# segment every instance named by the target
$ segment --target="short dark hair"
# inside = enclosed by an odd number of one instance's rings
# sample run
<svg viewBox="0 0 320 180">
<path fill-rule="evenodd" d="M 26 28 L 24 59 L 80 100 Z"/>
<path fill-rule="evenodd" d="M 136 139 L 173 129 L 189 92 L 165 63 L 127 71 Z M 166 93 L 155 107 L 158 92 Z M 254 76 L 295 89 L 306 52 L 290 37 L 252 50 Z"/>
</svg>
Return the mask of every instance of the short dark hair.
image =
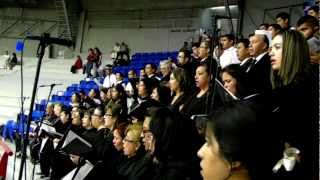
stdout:
<svg viewBox="0 0 320 180">
<path fill-rule="evenodd" d="M 260 161 L 258 157 L 260 152 L 256 152 L 258 147 L 256 144 L 257 140 L 257 136 L 261 137 L 261 133 L 259 132 L 256 114 L 249 106 L 242 102 L 237 102 L 233 101 L 235 102 L 228 103 L 224 106 L 216 111 L 214 114 L 209 116 L 207 124 L 207 132 L 213 134 L 210 136 L 214 136 L 219 146 L 219 151 L 221 156 L 229 162 L 230 164 L 237 161 L 244 165 L 247 168 L 250 175 L 254 179 L 260 179 L 256 177 L 258 175 L 259 169 L 257 169 L 259 161 Z"/>
<path fill-rule="evenodd" d="M 309 15 L 304 15 L 306 16 L 303 16 L 300 18 L 299 19 L 297 22 L 297 25 L 298 27 L 305 23 L 313 27 L 319 26 L 319 22 L 317 18 L 314 17 Z"/>
<path fill-rule="evenodd" d="M 187 50 L 183 48 L 179 50 L 179 52 L 183 52 L 185 57 L 186 58 L 190 59 L 191 58 L 191 54 L 190 51 Z"/>
<path fill-rule="evenodd" d="M 235 36 L 232 34 L 225 34 L 219 37 L 221 38 L 225 37 L 234 42 L 235 42 Z"/>
<path fill-rule="evenodd" d="M 242 43 L 246 49 L 247 47 L 248 49 L 250 42 L 249 40 L 244 38 L 245 39 L 239 39 L 237 43 Z"/>
<path fill-rule="evenodd" d="M 267 23 L 263 23 L 258 26 L 260 27 L 261 26 L 265 26 L 266 28 L 266 30 L 269 26 L 269 24 Z"/>
<path fill-rule="evenodd" d="M 152 69 L 156 70 L 157 68 L 157 66 L 153 63 L 149 63 L 145 64 L 145 68 L 147 65 L 150 65 Z"/>
<path fill-rule="evenodd" d="M 312 11 L 319 12 L 319 6 L 315 5 L 316 6 L 312 6 L 306 11 L 314 10 Z"/>
<path fill-rule="evenodd" d="M 281 12 L 276 15 L 276 19 L 278 18 L 285 19 L 283 20 L 288 19 L 289 21 L 290 16 L 287 12 Z"/>
<path fill-rule="evenodd" d="M 192 47 L 197 47 L 197 49 L 200 45 L 200 43 L 198 42 L 194 42 L 196 43 L 192 43 Z"/>
<path fill-rule="evenodd" d="M 281 26 L 278 24 L 270 24 L 269 26 L 274 28 L 275 29 L 280 31 L 281 30 L 282 30 Z"/>
<path fill-rule="evenodd" d="M 235 80 L 236 78 L 236 91 L 237 91 L 235 95 L 240 98 L 242 98 L 250 94 L 248 89 L 250 89 L 249 86 L 247 74 L 242 68 L 239 64 L 230 64 L 222 69 L 220 74 L 226 73 L 233 77 Z"/>
</svg>

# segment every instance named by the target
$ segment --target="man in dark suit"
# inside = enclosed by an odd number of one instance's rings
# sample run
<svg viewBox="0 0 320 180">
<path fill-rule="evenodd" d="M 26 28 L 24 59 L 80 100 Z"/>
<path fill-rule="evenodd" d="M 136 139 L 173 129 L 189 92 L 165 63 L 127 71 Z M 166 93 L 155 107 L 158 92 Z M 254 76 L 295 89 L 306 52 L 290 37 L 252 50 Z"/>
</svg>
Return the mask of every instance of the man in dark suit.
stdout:
<svg viewBox="0 0 320 180">
<path fill-rule="evenodd" d="M 237 56 L 241 63 L 240 62 L 241 69 L 242 67 L 243 71 L 247 72 L 252 65 L 253 64 L 253 60 L 250 56 L 249 47 L 250 41 L 247 39 L 239 39 L 236 46 L 236 50 Z"/>
<path fill-rule="evenodd" d="M 255 35 L 250 37 L 250 41 L 249 48 L 250 56 L 253 57 L 254 61 L 250 67 L 249 66 L 247 70 L 249 78 L 249 81 L 255 92 L 258 93 L 265 92 L 271 90 L 270 72 L 271 66 L 270 61 L 270 57 L 268 54 L 269 44 L 269 40 L 266 34 L 264 34 L 265 30 L 257 33 L 256 31 Z"/>
</svg>

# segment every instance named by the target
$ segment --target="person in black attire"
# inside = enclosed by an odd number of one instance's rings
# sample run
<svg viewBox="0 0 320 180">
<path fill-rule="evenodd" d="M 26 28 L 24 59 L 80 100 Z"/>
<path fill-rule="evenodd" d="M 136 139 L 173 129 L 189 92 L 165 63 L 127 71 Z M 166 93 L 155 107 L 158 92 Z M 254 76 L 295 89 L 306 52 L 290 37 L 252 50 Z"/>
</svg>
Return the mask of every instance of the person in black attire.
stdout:
<svg viewBox="0 0 320 180">
<path fill-rule="evenodd" d="M 270 55 L 271 59 L 272 74 L 271 79 L 273 88 L 271 101 L 275 107 L 272 115 L 270 127 L 273 127 L 273 141 L 272 148 L 270 152 L 272 155 L 271 159 L 274 164 L 283 157 L 283 152 L 289 148 L 296 148 L 301 152 L 294 157 L 295 165 L 291 171 L 287 171 L 282 167 L 276 170 L 273 179 L 279 179 L 283 180 L 290 179 L 318 179 L 318 169 L 317 165 L 318 155 L 318 140 L 319 136 L 318 125 L 318 120 L 319 111 L 318 106 L 319 86 L 319 77 L 313 75 L 310 69 L 309 50 L 306 39 L 298 31 L 287 31 L 279 34 L 273 39 Z"/>
<path fill-rule="evenodd" d="M 290 28 L 290 15 L 286 12 L 281 12 L 277 14 L 276 17 L 277 24 L 279 24 L 281 26 L 282 30 L 290 30 L 291 26 Z"/>
<path fill-rule="evenodd" d="M 179 111 L 181 111 L 180 110 L 187 99 L 191 88 L 190 86 L 191 80 L 190 80 L 186 70 L 181 68 L 177 68 L 175 69 L 174 69 L 170 76 L 169 86 L 171 91 L 173 95 L 171 99 L 172 99 L 171 103 L 170 104 L 173 108 Z"/>
<path fill-rule="evenodd" d="M 60 179 L 67 174 L 75 167 L 68 155 L 64 154 L 60 151 L 65 139 L 68 132 L 72 127 L 70 116 L 71 116 L 70 110 L 67 107 L 63 107 L 60 114 L 60 121 L 56 122 L 54 126 L 57 132 L 58 132 L 65 135 L 59 139 L 57 138 L 53 139 L 53 144 L 57 144 L 52 155 L 53 156 L 51 166 L 52 166 L 52 170 L 50 175 L 50 179 L 52 180 L 56 180 Z"/>
<path fill-rule="evenodd" d="M 270 56 L 268 55 L 269 43 L 270 43 L 266 35 L 255 34 L 255 35 L 250 37 L 249 51 L 254 60 L 252 64 L 247 70 L 249 78 L 249 82 L 253 88 L 254 88 L 256 93 L 266 92 L 271 90 L 270 73 L 271 66 L 270 61 Z"/>
<path fill-rule="evenodd" d="M 159 66 L 160 66 L 161 75 L 162 75 L 160 82 L 162 85 L 167 86 L 168 86 L 168 83 L 170 79 L 170 75 L 172 71 L 171 62 L 170 60 L 165 60 L 161 61 Z"/>
<path fill-rule="evenodd" d="M 153 92 L 152 90 L 151 98 L 160 103 L 161 104 L 166 106 L 170 104 L 171 98 L 171 93 L 170 88 L 161 84 L 157 85 L 159 86 L 154 87 Z"/>
<path fill-rule="evenodd" d="M 212 76 L 210 72 L 209 68 L 207 64 L 200 64 L 197 68 L 195 78 L 196 85 L 198 89 L 198 90 L 193 93 L 186 101 L 181 109 L 182 114 L 186 115 L 187 118 L 190 119 L 192 115 L 201 114 L 205 114 L 207 111 L 208 106 L 212 103 L 211 102 L 212 94 L 209 89 L 210 87 L 210 81 Z"/>
<path fill-rule="evenodd" d="M 158 81 L 162 80 L 156 75 L 157 66 L 156 65 L 152 63 L 149 63 L 145 65 L 145 72 L 147 77 Z"/>
<path fill-rule="evenodd" d="M 198 150 L 193 148 L 194 144 L 189 141 L 196 135 L 191 133 L 193 133 L 191 121 L 188 121 L 182 118 L 179 113 L 170 109 L 166 107 L 160 107 L 150 112 L 150 131 L 152 134 L 151 138 L 153 138 L 151 146 L 154 146 L 154 150 L 152 151 L 154 166 L 154 172 L 152 180 L 170 180 L 177 179 L 181 180 L 192 179 L 200 179 L 198 170 L 199 164 L 194 160 L 196 157 L 196 151 Z"/>
<path fill-rule="evenodd" d="M 189 78 L 191 82 L 190 85 L 193 88 L 195 88 L 194 77 L 196 69 L 199 63 L 199 61 L 198 59 L 194 60 L 191 59 L 191 56 L 189 51 L 182 49 L 181 49 L 178 54 L 177 61 L 178 59 L 178 63 L 177 66 L 184 69 L 186 71 Z"/>
<path fill-rule="evenodd" d="M 138 123 L 134 123 L 136 124 L 129 125 L 125 133 L 126 135 L 124 139 L 123 140 L 123 152 L 126 157 L 127 157 L 118 170 L 119 180 L 149 180 L 152 178 L 150 168 L 150 161 L 146 161 L 145 157 L 144 159 L 145 152 L 143 147 L 141 141 L 142 126 Z"/>
<path fill-rule="evenodd" d="M 18 61 L 16 53 L 12 53 L 12 57 L 10 59 L 8 63 L 9 68 L 11 71 L 13 67 L 18 64 Z"/>
<path fill-rule="evenodd" d="M 261 133 L 255 113 L 248 107 L 241 102 L 231 102 L 220 108 L 216 112 L 209 116 L 206 125 L 206 141 L 198 152 L 198 155 L 201 159 L 201 167 L 202 171 L 201 174 L 204 180 L 208 180 L 215 179 L 220 180 L 235 179 L 248 180 L 271 179 L 266 177 L 266 173 L 261 173 L 263 170 L 263 166 L 261 167 L 265 162 L 263 158 L 265 154 L 261 155 L 264 149 L 269 149 L 269 147 L 263 146 L 265 141 L 261 141 L 262 137 L 266 135 Z M 265 169 L 264 172 L 269 172 L 271 169 Z"/>
</svg>

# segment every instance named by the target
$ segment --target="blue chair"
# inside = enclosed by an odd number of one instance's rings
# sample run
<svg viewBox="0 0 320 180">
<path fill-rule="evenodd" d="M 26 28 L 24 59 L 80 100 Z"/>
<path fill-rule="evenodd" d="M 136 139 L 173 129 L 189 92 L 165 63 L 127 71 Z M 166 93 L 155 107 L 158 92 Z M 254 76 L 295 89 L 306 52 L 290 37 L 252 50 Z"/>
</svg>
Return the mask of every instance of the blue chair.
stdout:
<svg viewBox="0 0 320 180">
<path fill-rule="evenodd" d="M 4 127 L 2 134 L 2 136 L 5 140 L 6 139 L 9 137 L 10 142 L 13 142 L 14 140 L 14 133 L 15 133 L 17 129 L 17 125 L 15 121 L 13 120 L 8 120 L 5 126 Z"/>
</svg>

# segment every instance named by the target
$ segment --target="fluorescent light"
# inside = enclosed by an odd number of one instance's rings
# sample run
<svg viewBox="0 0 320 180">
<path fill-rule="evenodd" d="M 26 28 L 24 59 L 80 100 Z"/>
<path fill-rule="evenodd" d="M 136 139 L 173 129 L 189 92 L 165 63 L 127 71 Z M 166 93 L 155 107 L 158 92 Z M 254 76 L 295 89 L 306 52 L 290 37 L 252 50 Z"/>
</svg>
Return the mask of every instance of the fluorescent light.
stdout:
<svg viewBox="0 0 320 180">
<path fill-rule="evenodd" d="M 217 7 L 212 7 L 209 9 L 214 10 L 224 10 L 225 8 L 225 6 L 215 6 Z M 230 7 L 229 5 L 230 9 L 236 8 L 239 6 L 235 5 L 231 5 Z"/>
</svg>

